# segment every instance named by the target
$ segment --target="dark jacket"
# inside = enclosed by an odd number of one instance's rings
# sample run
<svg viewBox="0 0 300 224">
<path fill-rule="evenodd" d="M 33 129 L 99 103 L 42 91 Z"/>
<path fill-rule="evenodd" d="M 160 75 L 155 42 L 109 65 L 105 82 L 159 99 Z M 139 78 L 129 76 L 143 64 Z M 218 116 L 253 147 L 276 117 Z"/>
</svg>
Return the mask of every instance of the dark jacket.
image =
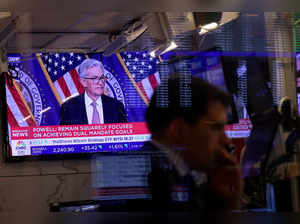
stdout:
<svg viewBox="0 0 300 224">
<path fill-rule="evenodd" d="M 85 104 L 84 94 L 83 94 L 70 99 L 62 104 L 60 111 L 60 120 L 59 124 L 62 125 L 84 124 L 88 124 L 88 120 L 86 111 Z M 103 109 L 104 119 L 104 123 L 118 123 L 127 122 L 127 116 L 123 104 L 117 100 L 108 96 L 102 95 L 101 97 Z"/>
<path fill-rule="evenodd" d="M 167 157 L 162 154 L 153 154 L 151 161 L 152 170 L 148 177 L 148 183 L 150 191 L 152 195 L 152 210 L 163 211 L 195 211 L 203 213 L 210 211 L 221 211 L 224 206 L 223 201 L 219 199 L 215 193 L 211 190 L 208 183 L 201 184 L 200 187 L 196 185 L 191 175 L 187 175 L 183 177 L 179 175 L 177 171 L 173 165 L 168 161 Z M 185 199 L 181 201 L 175 198 L 177 194 L 176 189 L 184 189 L 186 195 Z M 145 150 L 155 150 L 160 151 L 154 145 L 147 141 L 142 149 Z"/>
</svg>

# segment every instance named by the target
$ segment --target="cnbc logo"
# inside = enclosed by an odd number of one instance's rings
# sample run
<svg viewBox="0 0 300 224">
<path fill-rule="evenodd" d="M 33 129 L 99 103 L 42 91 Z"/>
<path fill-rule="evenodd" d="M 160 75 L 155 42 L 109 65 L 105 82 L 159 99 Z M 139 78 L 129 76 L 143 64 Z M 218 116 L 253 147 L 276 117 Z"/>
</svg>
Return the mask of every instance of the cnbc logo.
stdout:
<svg viewBox="0 0 300 224">
<path fill-rule="evenodd" d="M 26 145 L 24 141 L 18 141 L 17 140 L 16 147 L 26 147 Z"/>
<path fill-rule="evenodd" d="M 19 140 L 18 142 L 17 140 L 16 146 L 16 150 L 25 150 L 26 149 L 26 145 L 24 141 Z"/>
</svg>

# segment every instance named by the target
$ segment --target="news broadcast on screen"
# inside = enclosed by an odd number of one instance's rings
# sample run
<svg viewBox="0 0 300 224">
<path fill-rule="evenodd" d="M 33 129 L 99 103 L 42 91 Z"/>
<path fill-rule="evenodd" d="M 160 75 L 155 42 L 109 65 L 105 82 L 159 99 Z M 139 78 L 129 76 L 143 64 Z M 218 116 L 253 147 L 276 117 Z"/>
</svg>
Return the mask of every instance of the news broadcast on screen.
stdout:
<svg viewBox="0 0 300 224">
<path fill-rule="evenodd" d="M 124 52 L 106 57 L 101 54 L 94 54 L 88 55 L 77 53 L 38 53 L 29 55 L 13 54 L 8 55 L 11 77 L 6 78 L 6 92 L 8 132 L 11 157 L 34 156 L 58 154 L 70 154 L 104 152 L 111 152 L 134 151 L 139 150 L 151 137 L 145 122 L 144 113 L 155 89 L 161 82 L 161 77 L 165 74 L 160 74 L 158 67 L 161 62 L 159 59 L 151 57 L 149 52 Z M 195 57 L 190 61 L 192 75 L 205 79 L 227 91 L 221 61 L 219 56 L 204 57 L 194 52 Z M 101 95 L 100 110 L 99 114 L 94 118 L 94 107 L 87 107 L 87 88 L 91 88 L 88 83 L 100 83 L 104 80 L 103 88 L 99 95 Z M 104 70 L 100 77 L 82 78 L 79 69 L 88 60 L 102 62 Z M 241 119 L 239 124 L 229 125 L 225 130 L 230 137 L 248 137 L 250 132 L 250 124 L 248 119 Z"/>
</svg>

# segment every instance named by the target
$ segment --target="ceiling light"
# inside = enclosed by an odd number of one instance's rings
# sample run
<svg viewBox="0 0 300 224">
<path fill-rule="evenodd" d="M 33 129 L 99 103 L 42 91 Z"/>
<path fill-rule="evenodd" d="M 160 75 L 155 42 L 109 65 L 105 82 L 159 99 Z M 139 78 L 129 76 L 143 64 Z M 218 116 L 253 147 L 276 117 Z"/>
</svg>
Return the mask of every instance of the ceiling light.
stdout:
<svg viewBox="0 0 300 224">
<path fill-rule="evenodd" d="M 176 43 L 174 41 L 170 41 L 172 42 L 168 43 L 168 47 L 160 54 L 163 54 L 174 49 L 178 47 Z"/>
<path fill-rule="evenodd" d="M 218 23 L 214 22 L 207 24 L 201 27 L 201 28 L 209 31 L 217 28 L 218 27 Z"/>
<path fill-rule="evenodd" d="M 218 29 L 219 24 L 215 22 L 213 22 L 208 24 L 207 24 L 201 27 L 199 34 L 201 35 L 205 33 L 216 29 L 217 27 Z"/>
<path fill-rule="evenodd" d="M 152 50 L 151 50 L 149 54 L 150 54 L 150 56 L 154 58 L 165 53 L 174 49 L 178 47 L 177 44 L 173 41 L 169 41 L 156 47 Z"/>
<path fill-rule="evenodd" d="M 202 17 L 204 18 L 197 19 L 200 21 L 200 19 L 207 22 L 206 24 L 202 25 L 201 24 L 197 26 L 200 28 L 199 34 L 201 35 L 208 32 L 216 29 L 221 26 L 238 18 L 240 14 L 239 12 L 223 12 L 221 15 L 221 17 L 219 16 L 215 18 L 212 15 L 211 18 L 209 18 L 211 22 L 206 18 Z M 216 21 L 211 21 L 214 19 Z"/>
</svg>

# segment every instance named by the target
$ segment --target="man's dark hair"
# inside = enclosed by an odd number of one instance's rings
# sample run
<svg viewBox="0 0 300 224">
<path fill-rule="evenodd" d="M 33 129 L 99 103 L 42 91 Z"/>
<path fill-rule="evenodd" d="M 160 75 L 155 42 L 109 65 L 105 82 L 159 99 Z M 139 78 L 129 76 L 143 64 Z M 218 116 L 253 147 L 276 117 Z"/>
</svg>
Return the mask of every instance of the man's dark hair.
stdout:
<svg viewBox="0 0 300 224">
<path fill-rule="evenodd" d="M 146 112 L 146 120 L 148 128 L 152 134 L 154 134 L 164 130 L 169 125 L 171 121 L 177 118 L 181 118 L 190 125 L 196 124 L 195 123 L 199 117 L 205 115 L 207 112 L 209 103 L 214 102 L 220 102 L 226 107 L 230 106 L 232 102 L 232 97 L 228 94 L 220 90 L 216 87 L 201 79 L 190 76 L 181 76 L 178 74 L 172 74 L 169 79 L 164 82 L 157 88 L 152 97 Z"/>
</svg>

